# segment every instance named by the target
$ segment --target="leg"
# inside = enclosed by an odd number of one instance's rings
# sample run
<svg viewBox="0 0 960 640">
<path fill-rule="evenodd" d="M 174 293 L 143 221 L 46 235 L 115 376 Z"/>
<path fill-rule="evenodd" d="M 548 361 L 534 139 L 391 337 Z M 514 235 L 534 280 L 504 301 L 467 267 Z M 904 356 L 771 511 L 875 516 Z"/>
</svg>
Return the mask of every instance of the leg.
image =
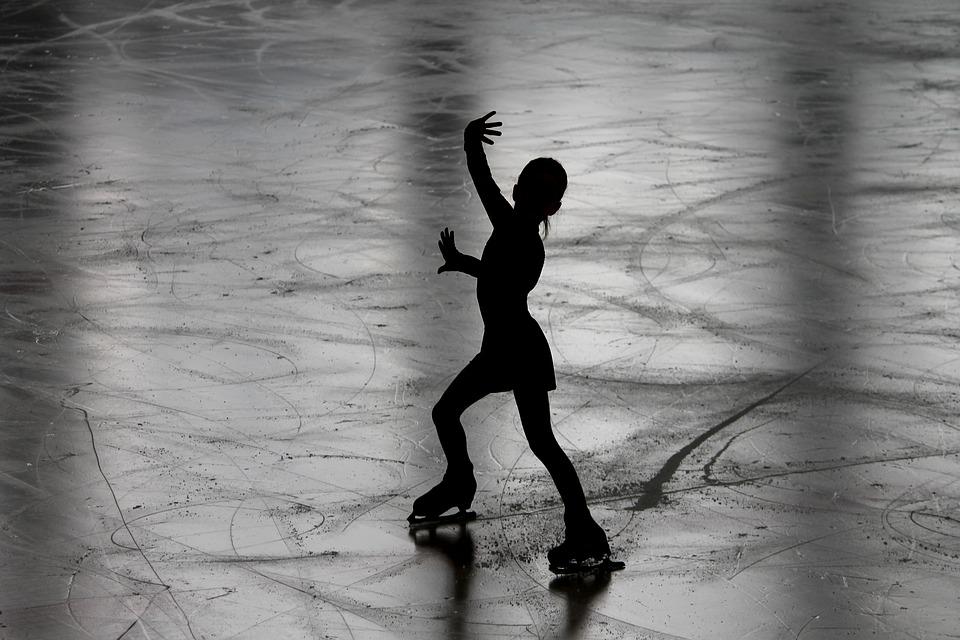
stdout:
<svg viewBox="0 0 960 640">
<path fill-rule="evenodd" d="M 467 449 L 465 433 L 459 418 L 464 411 L 482 397 L 495 390 L 489 381 L 489 376 L 485 373 L 482 359 L 476 357 L 457 376 L 443 394 L 433 410 L 433 418 L 441 445 L 447 460 L 447 469 L 441 482 L 414 501 L 412 514 L 407 518 L 413 528 L 441 522 L 443 513 L 454 507 L 459 508 L 459 514 L 452 517 L 463 521 L 476 516 L 468 511 L 477 487 Z"/>
<path fill-rule="evenodd" d="M 514 392 L 524 432 L 533 453 L 544 465 L 550 474 L 559 492 L 565 508 L 565 521 L 568 525 L 591 519 L 582 487 L 576 472 L 570 460 L 557 441 L 552 429 L 549 412 L 549 400 L 547 392 L 543 390 L 517 389 Z"/>
<path fill-rule="evenodd" d="M 480 360 L 474 359 L 458 374 L 445 391 L 433 409 L 432 416 L 444 454 L 447 460 L 448 469 L 455 472 L 465 471 L 472 472 L 472 467 L 467 450 L 466 437 L 460 418 L 463 412 L 470 406 L 490 393 L 497 390 L 485 373 Z"/>
<path fill-rule="evenodd" d="M 577 572 L 601 567 L 622 568 L 622 564 L 609 564 L 610 548 L 604 531 L 593 519 L 589 511 L 580 481 L 571 462 L 556 440 L 550 423 L 548 394 L 545 390 L 518 389 L 514 391 L 524 431 L 532 451 L 545 466 L 553 479 L 564 504 L 565 539 L 560 545 L 550 550 L 547 555 L 551 570 L 557 573 Z"/>
</svg>

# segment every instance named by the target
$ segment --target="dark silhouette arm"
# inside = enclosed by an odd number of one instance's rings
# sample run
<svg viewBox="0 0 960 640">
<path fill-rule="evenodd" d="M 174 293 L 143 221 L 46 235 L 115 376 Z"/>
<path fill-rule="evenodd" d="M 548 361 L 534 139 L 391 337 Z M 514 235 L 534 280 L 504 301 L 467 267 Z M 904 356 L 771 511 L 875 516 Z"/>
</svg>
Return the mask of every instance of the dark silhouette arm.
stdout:
<svg viewBox="0 0 960 640">
<path fill-rule="evenodd" d="M 512 208 L 493 179 L 483 148 L 484 143 L 492 145 L 494 141 L 488 136 L 500 136 L 501 132 L 495 129 L 503 124 L 499 122 L 487 122 L 487 120 L 497 112 L 492 111 L 484 116 L 470 122 L 464 130 L 464 150 L 466 155 L 468 169 L 482 204 L 488 216 L 495 227 L 512 214 Z"/>
<path fill-rule="evenodd" d="M 481 270 L 481 262 L 478 258 L 459 252 L 455 245 L 454 233 L 446 227 L 441 234 L 439 245 L 441 253 L 444 257 L 445 263 L 438 269 L 438 273 L 443 273 L 449 271 L 460 271 L 474 277 L 479 277 Z"/>
<path fill-rule="evenodd" d="M 478 278 L 481 270 L 481 262 L 479 258 L 465 254 L 461 254 L 462 263 L 459 270 L 468 275 Z"/>
</svg>

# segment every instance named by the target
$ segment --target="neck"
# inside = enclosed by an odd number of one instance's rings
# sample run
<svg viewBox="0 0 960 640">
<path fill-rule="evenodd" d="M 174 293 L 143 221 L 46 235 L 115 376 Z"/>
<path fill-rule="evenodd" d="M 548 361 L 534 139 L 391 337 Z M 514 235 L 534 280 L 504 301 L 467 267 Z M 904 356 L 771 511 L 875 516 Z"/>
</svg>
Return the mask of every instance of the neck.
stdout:
<svg viewBox="0 0 960 640">
<path fill-rule="evenodd" d="M 515 214 L 523 221 L 538 226 L 545 220 L 545 218 L 528 209 L 523 209 L 519 207 L 515 207 Z"/>
</svg>

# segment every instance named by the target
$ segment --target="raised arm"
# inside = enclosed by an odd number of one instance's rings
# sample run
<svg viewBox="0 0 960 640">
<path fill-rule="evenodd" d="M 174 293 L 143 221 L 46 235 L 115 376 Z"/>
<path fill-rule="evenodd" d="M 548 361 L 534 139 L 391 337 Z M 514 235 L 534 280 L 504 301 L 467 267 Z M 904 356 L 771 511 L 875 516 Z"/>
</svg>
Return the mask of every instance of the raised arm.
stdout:
<svg viewBox="0 0 960 640">
<path fill-rule="evenodd" d="M 464 150 L 466 154 L 468 169 L 482 204 L 493 225 L 497 226 L 502 220 L 512 214 L 512 208 L 501 192 L 493 178 L 483 148 L 483 144 L 495 144 L 489 136 L 500 136 L 501 132 L 494 128 L 502 126 L 502 122 L 487 122 L 496 112 L 491 111 L 484 116 L 470 122 L 464 130 Z"/>
</svg>

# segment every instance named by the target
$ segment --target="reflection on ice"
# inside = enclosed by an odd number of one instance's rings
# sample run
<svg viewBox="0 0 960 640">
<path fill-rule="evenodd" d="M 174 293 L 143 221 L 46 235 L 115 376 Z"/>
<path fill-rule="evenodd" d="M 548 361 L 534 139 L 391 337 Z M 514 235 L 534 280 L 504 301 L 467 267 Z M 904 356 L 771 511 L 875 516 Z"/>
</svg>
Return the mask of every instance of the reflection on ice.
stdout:
<svg viewBox="0 0 960 640">
<path fill-rule="evenodd" d="M 3 95 L 0 122 L 0 453 L 0 635 L 11 638 L 390 637 L 819 637 L 839 629 L 848 637 L 952 635 L 958 580 L 957 274 L 955 17 L 953 4 L 678 3 L 565 6 L 543 4 L 173 2 L 80 4 L 23 0 L 0 7 Z M 443 467 L 428 408 L 479 345 L 479 319 L 468 280 L 436 277 L 438 232 L 451 225 L 463 250 L 478 253 L 488 229 L 463 167 L 460 132 L 468 118 L 493 108 L 512 134 L 492 163 L 502 187 L 536 154 L 560 158 L 572 180 L 546 245 L 546 268 L 530 305 L 550 341 L 559 374 L 551 418 L 626 571 L 583 582 L 552 582 L 544 558 L 559 529 L 560 510 L 551 481 L 528 450 L 510 396 L 486 398 L 464 417 L 480 480 L 475 524 L 411 540 L 405 521 L 412 499 L 438 479 Z"/>
<path fill-rule="evenodd" d="M 470 611 L 473 607 L 470 597 L 470 593 L 475 561 L 475 547 L 473 538 L 467 526 L 462 524 L 449 527 L 442 527 L 420 532 L 411 532 L 411 536 L 419 549 L 429 549 L 437 552 L 444 557 L 450 568 L 450 578 L 451 582 L 449 604 L 446 611 L 439 612 L 436 617 L 447 622 L 446 637 L 463 637 L 467 632 L 466 623 L 470 616 Z"/>
</svg>

